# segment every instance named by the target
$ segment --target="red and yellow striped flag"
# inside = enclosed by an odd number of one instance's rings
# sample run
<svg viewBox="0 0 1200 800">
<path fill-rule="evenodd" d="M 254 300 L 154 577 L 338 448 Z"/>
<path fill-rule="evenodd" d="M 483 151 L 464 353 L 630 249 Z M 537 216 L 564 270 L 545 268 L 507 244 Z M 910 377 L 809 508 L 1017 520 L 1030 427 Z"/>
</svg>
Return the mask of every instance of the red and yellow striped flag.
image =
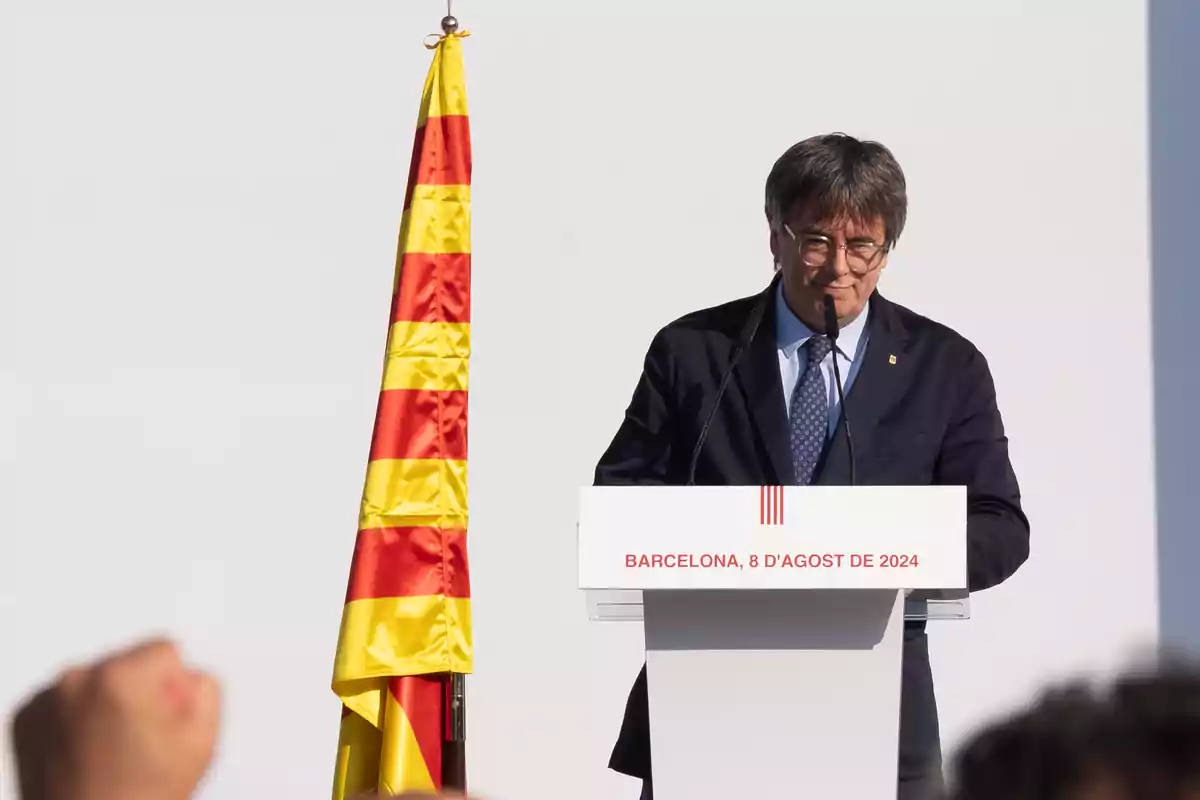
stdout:
<svg viewBox="0 0 1200 800">
<path fill-rule="evenodd" d="M 391 317 L 381 388 L 331 686 L 344 703 L 332 796 L 339 800 L 370 790 L 386 793 L 441 789 L 442 744 L 447 728 L 449 673 L 469 673 L 473 665 L 466 536 L 467 520 L 467 391 L 469 336 L 471 150 L 461 45 L 465 32 L 446 35 L 438 41 L 423 92 L 401 226 Z"/>
</svg>

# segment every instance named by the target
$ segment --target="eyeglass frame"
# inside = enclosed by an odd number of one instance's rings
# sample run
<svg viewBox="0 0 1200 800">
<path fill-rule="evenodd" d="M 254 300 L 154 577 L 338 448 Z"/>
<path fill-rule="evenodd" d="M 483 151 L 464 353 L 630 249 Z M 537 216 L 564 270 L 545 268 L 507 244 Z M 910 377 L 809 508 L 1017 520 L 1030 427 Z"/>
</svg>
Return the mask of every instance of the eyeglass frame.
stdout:
<svg viewBox="0 0 1200 800">
<path fill-rule="evenodd" d="M 849 242 L 840 245 L 836 244 L 827 236 L 820 234 L 804 234 L 803 239 L 795 233 L 787 223 L 782 223 L 782 227 L 792 239 L 796 247 L 797 255 L 805 266 L 820 268 L 825 266 L 828 261 L 820 264 L 813 264 L 805 260 L 802 254 L 803 242 L 811 240 L 823 241 L 835 250 L 843 250 L 846 254 L 846 264 L 848 269 L 856 275 L 861 276 L 869 274 L 879 267 L 880 253 L 886 254 L 891 250 L 888 246 L 869 239 L 854 239 L 854 245 L 861 245 L 868 244 L 876 248 L 868 260 L 866 268 L 860 271 L 852 265 L 849 256 L 849 251 L 852 246 Z"/>
</svg>

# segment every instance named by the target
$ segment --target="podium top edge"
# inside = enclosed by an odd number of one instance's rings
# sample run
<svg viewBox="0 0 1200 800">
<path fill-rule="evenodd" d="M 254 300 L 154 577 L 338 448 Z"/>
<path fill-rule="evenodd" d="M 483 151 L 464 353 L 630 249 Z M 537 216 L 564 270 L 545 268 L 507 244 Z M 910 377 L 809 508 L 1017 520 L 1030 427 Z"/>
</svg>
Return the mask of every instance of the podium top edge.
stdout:
<svg viewBox="0 0 1200 800">
<path fill-rule="evenodd" d="M 900 493 L 958 493 L 967 491 L 966 485 L 843 485 L 839 484 L 819 485 L 646 485 L 581 485 L 580 492 L 665 492 L 714 493 L 759 491 L 765 489 L 783 490 L 787 492 L 821 493 L 830 492 L 871 492 L 895 494 Z"/>
</svg>

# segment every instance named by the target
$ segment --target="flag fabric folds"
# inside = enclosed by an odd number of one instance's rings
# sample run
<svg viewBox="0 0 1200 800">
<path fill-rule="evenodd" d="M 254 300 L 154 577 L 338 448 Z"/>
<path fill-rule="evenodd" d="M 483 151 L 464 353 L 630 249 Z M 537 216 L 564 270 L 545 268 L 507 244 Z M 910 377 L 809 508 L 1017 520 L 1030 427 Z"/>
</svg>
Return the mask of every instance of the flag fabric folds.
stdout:
<svg viewBox="0 0 1200 800">
<path fill-rule="evenodd" d="M 374 790 L 384 793 L 441 789 L 442 744 L 448 722 L 449 675 L 472 670 L 471 612 L 467 554 L 467 386 L 469 351 L 471 149 L 461 45 L 462 31 L 438 39 L 422 96 L 401 224 L 390 323 L 381 385 L 331 686 L 343 704 L 333 795 L 335 800 Z"/>
</svg>

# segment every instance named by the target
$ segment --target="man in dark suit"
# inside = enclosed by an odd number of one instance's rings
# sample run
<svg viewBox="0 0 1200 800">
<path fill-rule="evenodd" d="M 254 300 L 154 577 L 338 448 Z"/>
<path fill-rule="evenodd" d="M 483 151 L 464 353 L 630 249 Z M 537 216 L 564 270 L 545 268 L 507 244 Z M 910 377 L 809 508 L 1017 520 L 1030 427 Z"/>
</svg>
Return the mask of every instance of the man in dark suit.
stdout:
<svg viewBox="0 0 1200 800">
<path fill-rule="evenodd" d="M 883 298 L 875 288 L 907 218 L 906 181 L 892 154 L 882 145 L 838 134 L 811 138 L 791 147 L 775 164 L 766 183 L 766 210 L 776 275 L 766 293 L 692 313 L 667 325 L 653 339 L 624 421 L 595 470 L 596 485 L 680 485 L 688 481 L 693 450 L 727 367 L 737 361 L 695 463 L 694 482 L 700 485 L 848 484 L 852 467 L 832 365 L 836 357 L 844 381 L 845 417 L 851 423 L 856 483 L 872 485 L 966 485 L 968 502 L 968 579 L 971 592 L 989 588 L 1010 577 L 1028 557 L 1029 532 L 987 361 L 971 343 L 952 330 Z M 934 798 L 942 793 L 940 737 L 924 622 L 905 622 L 897 794 L 903 800 Z M 643 779 L 643 798 L 653 798 L 646 675 L 644 666 L 630 693 L 621 732 L 608 766 L 616 771 Z M 841 330 L 835 343 L 824 335 L 826 296 L 831 298 Z"/>
</svg>

